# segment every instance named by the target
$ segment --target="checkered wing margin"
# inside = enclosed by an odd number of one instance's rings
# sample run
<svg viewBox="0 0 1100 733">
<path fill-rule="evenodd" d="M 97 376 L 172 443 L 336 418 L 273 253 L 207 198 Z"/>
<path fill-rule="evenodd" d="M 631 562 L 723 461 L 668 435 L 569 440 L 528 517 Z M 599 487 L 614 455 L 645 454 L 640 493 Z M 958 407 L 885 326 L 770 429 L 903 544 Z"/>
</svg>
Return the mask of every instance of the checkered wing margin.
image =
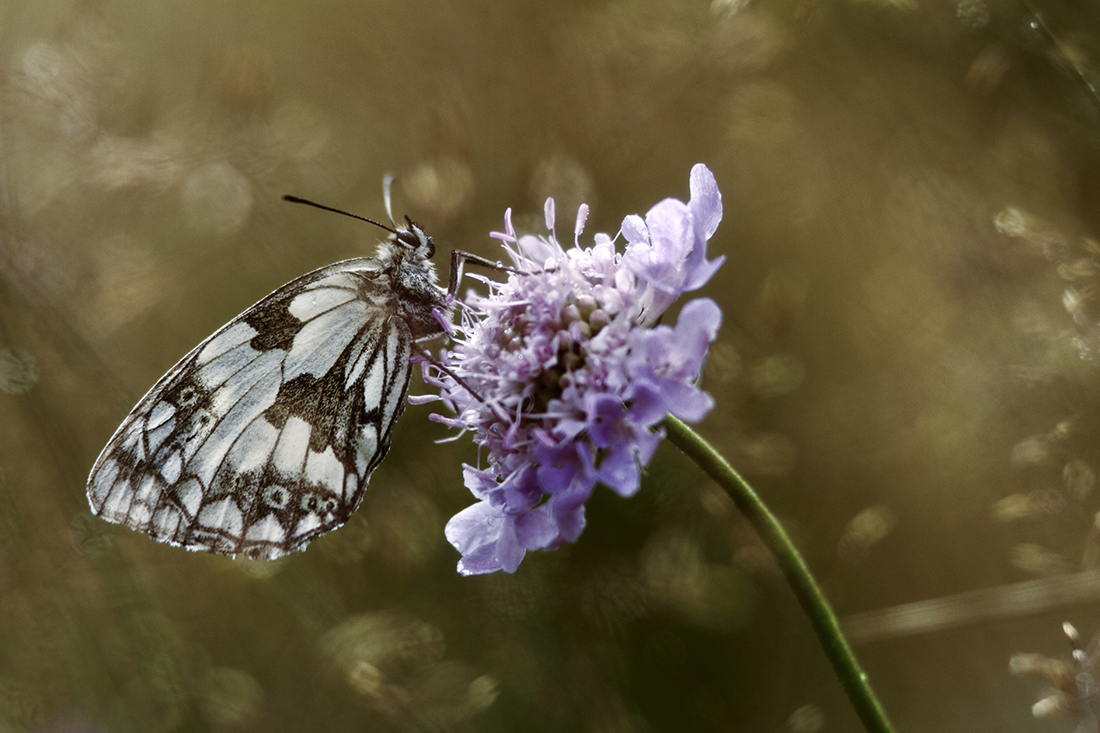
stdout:
<svg viewBox="0 0 1100 733">
<path fill-rule="evenodd" d="M 343 525 L 359 505 L 371 473 L 388 451 L 393 424 L 403 409 L 408 386 L 413 337 L 380 261 L 362 258 L 331 265 L 298 278 L 257 303 L 191 351 L 149 391 L 120 426 L 99 457 L 89 478 L 88 495 L 93 514 L 151 535 L 156 540 L 191 549 L 270 559 L 303 549 L 315 537 Z"/>
</svg>

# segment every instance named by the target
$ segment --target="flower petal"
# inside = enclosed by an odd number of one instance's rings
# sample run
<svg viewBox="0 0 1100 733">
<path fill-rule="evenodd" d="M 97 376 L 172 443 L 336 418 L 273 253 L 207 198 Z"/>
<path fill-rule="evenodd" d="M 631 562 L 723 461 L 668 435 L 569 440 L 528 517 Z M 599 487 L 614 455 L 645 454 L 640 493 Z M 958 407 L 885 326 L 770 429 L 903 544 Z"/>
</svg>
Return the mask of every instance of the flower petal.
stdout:
<svg viewBox="0 0 1100 733">
<path fill-rule="evenodd" d="M 450 519 L 445 528 L 445 535 L 448 541 L 465 555 L 487 544 L 494 543 L 498 538 L 504 515 L 483 500 L 464 509 Z"/>
<path fill-rule="evenodd" d="M 692 353 L 700 354 L 700 361 L 710 344 L 715 340 L 722 321 L 722 311 L 714 301 L 708 298 L 699 298 L 688 302 L 681 310 L 677 322 L 676 331 L 680 334 L 685 346 L 692 349 Z"/>
<path fill-rule="evenodd" d="M 632 445 L 621 443 L 614 447 L 603 457 L 598 470 L 598 475 L 600 482 L 612 489 L 621 496 L 626 497 L 632 496 L 639 489 L 640 475 L 637 459 Z"/>
<path fill-rule="evenodd" d="M 591 486 L 595 479 L 595 471 L 590 451 L 583 441 L 564 441 L 555 444 L 549 435 L 540 438 L 540 444 L 535 450 L 535 458 L 538 464 L 536 471 L 539 485 L 543 491 L 549 494 L 559 494 L 568 492 L 584 485 Z"/>
<path fill-rule="evenodd" d="M 648 244 L 649 240 L 649 235 L 642 217 L 633 214 L 624 218 L 621 227 L 621 232 L 628 243 L 641 243 Z"/>
<path fill-rule="evenodd" d="M 626 409 L 619 398 L 608 394 L 590 393 L 585 400 L 588 433 L 597 447 L 606 448 L 622 433 L 618 424 L 626 413 Z"/>
<path fill-rule="evenodd" d="M 722 218 L 723 208 L 720 192 L 713 174 L 705 165 L 700 163 L 693 166 L 689 176 L 690 199 L 689 204 L 695 225 L 705 241 L 710 238 L 716 230 Z"/>
<path fill-rule="evenodd" d="M 586 523 L 584 502 L 588 497 L 579 495 L 572 497 L 556 496 L 551 499 L 550 506 L 562 540 L 566 542 L 574 542 L 580 536 Z"/>
<path fill-rule="evenodd" d="M 668 411 L 668 406 L 659 389 L 649 382 L 639 380 L 632 383 L 626 392 L 630 401 L 629 416 L 633 422 L 647 427 L 660 422 Z"/>
<path fill-rule="evenodd" d="M 544 549 L 550 546 L 559 536 L 559 529 L 549 503 L 545 503 L 517 517 L 515 523 L 516 536 L 520 544 L 528 550 Z"/>
<path fill-rule="evenodd" d="M 467 464 L 462 464 L 463 472 L 464 484 L 477 498 L 482 499 L 486 498 L 492 491 L 497 490 L 500 486 L 496 479 L 495 472 L 486 470 L 480 470 Z"/>
</svg>

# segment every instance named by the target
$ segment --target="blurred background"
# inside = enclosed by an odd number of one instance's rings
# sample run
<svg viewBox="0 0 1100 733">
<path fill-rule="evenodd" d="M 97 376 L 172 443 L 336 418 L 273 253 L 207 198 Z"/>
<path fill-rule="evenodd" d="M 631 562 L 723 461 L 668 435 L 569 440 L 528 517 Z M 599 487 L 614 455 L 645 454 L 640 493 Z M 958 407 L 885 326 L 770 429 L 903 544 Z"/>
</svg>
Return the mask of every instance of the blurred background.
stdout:
<svg viewBox="0 0 1100 733">
<path fill-rule="evenodd" d="M 662 447 L 635 499 L 597 490 L 578 544 L 528 556 L 517 573 L 460 579 L 442 526 L 472 499 L 462 485 L 461 463 L 477 461 L 472 447 L 428 420 L 429 407 L 410 407 L 355 519 L 300 554 L 272 564 L 175 550 L 89 516 L 83 483 L 98 452 L 135 401 L 180 355 L 250 304 L 299 273 L 374 250 L 379 230 L 279 200 L 287 192 L 383 220 L 381 177 L 395 172 L 395 214 L 415 217 L 441 244 L 497 258 L 491 232 L 512 206 L 519 229 L 535 230 L 545 196 L 554 195 L 563 222 L 581 201 L 593 207 L 587 232 L 609 231 L 668 195 L 686 200 L 690 165 L 706 162 L 724 194 L 725 218 L 710 246 L 728 262 L 702 293 L 720 302 L 726 319 L 704 377 L 719 406 L 699 427 L 755 485 L 793 534 L 831 599 L 898 731 L 1094 731 L 1091 637 L 1100 629 L 1097 467 L 1100 463 L 1100 99 L 1096 92 L 1100 12 L 1094 4 L 1049 0 L 743 0 L 187 2 L 4 0 L 0 14 L 0 731 L 790 731 L 855 731 L 859 726 L 795 601 L 755 537 L 721 493 L 670 446 Z M 1061 622 L 1081 631 L 1076 662 Z"/>
</svg>

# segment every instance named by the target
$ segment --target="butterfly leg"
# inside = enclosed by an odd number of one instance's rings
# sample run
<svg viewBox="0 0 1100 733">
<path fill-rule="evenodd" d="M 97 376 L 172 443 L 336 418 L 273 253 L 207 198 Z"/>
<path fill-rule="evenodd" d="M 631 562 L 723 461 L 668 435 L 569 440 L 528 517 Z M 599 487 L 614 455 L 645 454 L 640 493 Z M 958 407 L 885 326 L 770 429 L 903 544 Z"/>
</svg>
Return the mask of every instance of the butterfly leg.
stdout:
<svg viewBox="0 0 1100 733">
<path fill-rule="evenodd" d="M 492 270 L 522 275 L 526 273 L 493 260 L 460 250 L 452 250 L 450 264 L 450 274 L 447 292 L 449 296 L 455 296 L 465 267 L 467 262 Z"/>
</svg>

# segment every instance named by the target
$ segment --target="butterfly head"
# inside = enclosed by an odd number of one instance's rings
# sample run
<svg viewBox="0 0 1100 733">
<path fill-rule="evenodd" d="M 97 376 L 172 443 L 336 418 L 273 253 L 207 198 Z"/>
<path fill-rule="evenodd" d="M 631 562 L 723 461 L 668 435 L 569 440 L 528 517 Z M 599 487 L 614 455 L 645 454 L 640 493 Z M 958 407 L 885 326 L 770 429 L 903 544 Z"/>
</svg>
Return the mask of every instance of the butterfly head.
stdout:
<svg viewBox="0 0 1100 733">
<path fill-rule="evenodd" d="M 434 266 L 431 261 L 437 249 L 433 240 L 422 227 L 405 216 L 405 226 L 396 225 L 389 236 L 379 244 L 376 257 L 386 268 L 395 272 L 411 270 L 431 273 L 430 277 L 434 282 Z"/>
<path fill-rule="evenodd" d="M 406 226 L 396 228 L 393 234 L 389 239 L 392 244 L 402 248 L 415 257 L 423 259 L 430 259 L 434 256 L 436 249 L 434 241 L 425 231 L 422 227 L 406 216 L 405 218 Z"/>
<path fill-rule="evenodd" d="M 404 226 L 395 224 L 389 237 L 380 243 L 376 255 L 377 259 L 387 273 L 395 293 L 400 299 L 415 303 L 429 303 L 434 306 L 443 303 L 436 270 L 432 260 L 436 247 L 433 240 L 420 225 L 405 217 Z"/>
</svg>

